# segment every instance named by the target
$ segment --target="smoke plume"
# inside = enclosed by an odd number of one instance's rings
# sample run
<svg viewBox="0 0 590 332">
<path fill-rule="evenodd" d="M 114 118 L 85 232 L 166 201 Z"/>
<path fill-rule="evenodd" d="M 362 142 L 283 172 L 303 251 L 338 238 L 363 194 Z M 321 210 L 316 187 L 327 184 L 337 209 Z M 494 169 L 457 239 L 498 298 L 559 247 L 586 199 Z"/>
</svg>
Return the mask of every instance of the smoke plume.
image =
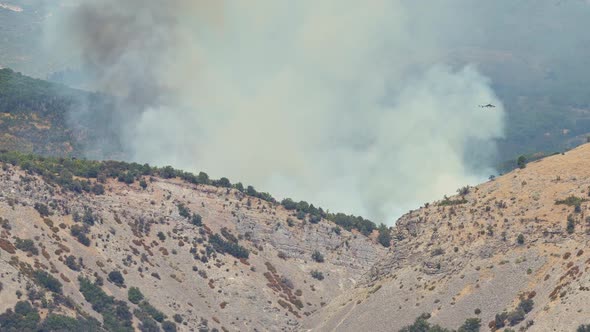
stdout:
<svg viewBox="0 0 590 332">
<path fill-rule="evenodd" d="M 53 44 L 78 60 L 91 74 L 92 88 L 120 97 L 116 120 L 122 141 L 131 159 L 158 165 L 170 165 L 192 171 L 204 170 L 214 177 L 224 176 L 253 185 L 276 196 L 307 200 L 328 209 L 364 215 L 378 222 L 393 223 L 400 214 L 423 203 L 453 192 L 460 186 L 477 182 L 494 172 L 485 166 L 495 152 L 493 140 L 503 135 L 503 106 L 490 87 L 491 81 L 467 63 L 449 65 L 444 62 L 450 46 L 463 32 L 445 26 L 465 19 L 470 13 L 457 14 L 453 6 L 445 7 L 425 1 L 377 0 L 367 2 L 347 0 L 302 1 L 126 0 L 83 0 L 64 10 L 53 22 Z M 496 109 L 481 109 L 478 104 L 495 103 Z"/>
</svg>

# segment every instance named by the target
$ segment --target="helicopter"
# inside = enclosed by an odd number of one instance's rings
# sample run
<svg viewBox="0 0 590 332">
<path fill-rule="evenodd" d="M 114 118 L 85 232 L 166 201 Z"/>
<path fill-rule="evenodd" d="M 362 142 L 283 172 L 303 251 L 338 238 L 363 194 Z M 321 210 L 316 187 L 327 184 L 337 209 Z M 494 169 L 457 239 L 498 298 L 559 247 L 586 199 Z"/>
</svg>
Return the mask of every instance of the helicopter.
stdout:
<svg viewBox="0 0 590 332">
<path fill-rule="evenodd" d="M 488 103 L 490 104 L 483 105 L 479 105 L 480 108 L 495 108 L 496 106 L 492 104 Z"/>
</svg>

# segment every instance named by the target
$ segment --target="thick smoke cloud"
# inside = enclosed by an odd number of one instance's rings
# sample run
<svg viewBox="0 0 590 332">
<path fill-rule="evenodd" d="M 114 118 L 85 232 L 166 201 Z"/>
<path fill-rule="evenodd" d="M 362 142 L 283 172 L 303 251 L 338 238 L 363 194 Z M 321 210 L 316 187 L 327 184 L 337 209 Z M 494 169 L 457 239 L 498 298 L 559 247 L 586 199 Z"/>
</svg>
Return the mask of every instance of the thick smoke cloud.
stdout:
<svg viewBox="0 0 590 332">
<path fill-rule="evenodd" d="M 282 1 L 102 0 L 84 0 L 54 18 L 54 42 L 69 53 L 75 52 L 81 63 L 92 72 L 92 88 L 120 96 L 118 121 L 126 149 L 133 160 L 160 165 L 171 165 L 193 171 L 204 170 L 214 177 L 224 176 L 254 185 L 277 196 L 308 200 L 329 209 L 358 214 L 391 224 L 394 218 L 409 209 L 452 192 L 460 186 L 478 181 L 492 173 L 485 165 L 494 152 L 493 140 L 503 135 L 503 106 L 490 87 L 491 81 L 467 64 L 448 66 L 444 61 L 448 48 L 462 32 L 447 29 L 444 25 L 465 20 L 469 14 L 423 1 Z M 491 111 L 477 108 L 482 102 L 499 106 Z"/>
</svg>

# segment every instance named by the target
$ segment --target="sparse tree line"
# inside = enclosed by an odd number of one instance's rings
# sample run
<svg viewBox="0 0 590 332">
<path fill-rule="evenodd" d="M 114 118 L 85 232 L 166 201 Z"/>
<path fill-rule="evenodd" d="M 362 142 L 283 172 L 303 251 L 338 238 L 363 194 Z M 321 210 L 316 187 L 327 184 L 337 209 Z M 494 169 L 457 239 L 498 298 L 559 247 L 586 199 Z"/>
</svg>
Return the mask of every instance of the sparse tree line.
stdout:
<svg viewBox="0 0 590 332">
<path fill-rule="evenodd" d="M 287 210 L 296 211 L 298 219 L 303 220 L 309 215 L 309 221 L 314 224 L 319 222 L 322 218 L 333 222 L 339 226 L 349 231 L 354 229 L 366 236 L 370 235 L 376 229 L 379 231 L 378 242 L 384 246 L 389 247 L 391 243 L 391 232 L 389 228 L 383 224 L 378 227 L 371 221 L 358 216 L 348 215 L 341 213 L 331 213 L 328 211 L 324 211 L 321 207 L 317 207 L 305 201 L 296 202 L 290 198 L 286 198 L 281 201 L 281 205 Z M 335 232 L 339 235 L 339 230 Z"/>
<path fill-rule="evenodd" d="M 0 162 L 17 166 L 30 174 L 41 176 L 48 183 L 58 185 L 65 190 L 77 193 L 93 193 L 100 196 L 105 193 L 104 183 L 110 178 L 130 185 L 138 182 L 141 188 L 145 189 L 149 186 L 146 178 L 157 176 L 166 179 L 178 178 L 188 183 L 214 186 L 222 188 L 234 189 L 247 195 L 275 204 L 281 204 L 285 209 L 296 211 L 299 219 L 308 218 L 311 223 L 317 223 L 323 218 L 331 221 L 349 231 L 354 229 L 367 236 L 378 228 L 376 224 L 367 219 L 357 216 L 340 213 L 331 213 L 304 201 L 296 202 L 289 198 L 283 200 L 279 202 L 267 192 L 259 192 L 252 186 L 245 186 L 241 183 L 232 184 L 228 178 L 223 177 L 217 180 L 213 180 L 204 172 L 196 174 L 175 169 L 170 166 L 160 168 L 151 166 L 147 164 L 130 163 L 118 161 L 95 161 L 79 159 L 45 157 L 11 151 L 0 151 Z M 385 228 L 379 227 L 380 233 L 384 233 L 379 241 L 382 245 L 388 244 Z M 39 211 L 48 215 L 50 211 Z M 195 223 L 200 218 L 195 217 Z"/>
<path fill-rule="evenodd" d="M 477 318 L 470 318 L 465 321 L 458 330 L 453 330 L 444 328 L 436 324 L 432 324 L 428 321 L 432 315 L 425 313 L 420 316 L 415 320 L 413 324 L 403 328 L 398 332 L 479 332 L 481 327 L 481 320 Z"/>
</svg>

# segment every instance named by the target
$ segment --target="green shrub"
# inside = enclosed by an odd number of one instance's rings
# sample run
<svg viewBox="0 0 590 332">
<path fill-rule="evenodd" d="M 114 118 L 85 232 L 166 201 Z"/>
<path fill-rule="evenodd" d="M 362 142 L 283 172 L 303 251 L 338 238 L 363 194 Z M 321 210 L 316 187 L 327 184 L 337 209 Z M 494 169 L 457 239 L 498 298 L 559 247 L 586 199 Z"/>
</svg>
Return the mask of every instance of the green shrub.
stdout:
<svg viewBox="0 0 590 332">
<path fill-rule="evenodd" d="M 81 269 L 81 268 L 75 256 L 71 255 L 70 255 L 68 256 L 67 256 L 64 262 L 64 264 L 72 270 L 75 271 L 80 271 Z"/>
<path fill-rule="evenodd" d="M 300 210 L 300 211 L 297 212 L 297 219 L 302 220 L 304 220 L 306 215 L 306 213 L 305 212 Z"/>
<path fill-rule="evenodd" d="M 183 204 L 181 203 L 180 202 L 177 206 L 177 207 L 179 211 L 179 215 L 185 218 L 189 219 L 191 216 L 190 209 Z"/>
<path fill-rule="evenodd" d="M 105 192 L 104 186 L 101 184 L 95 184 L 94 186 L 93 184 L 91 191 L 96 195 L 103 195 Z"/>
<path fill-rule="evenodd" d="M 286 198 L 281 201 L 281 206 L 282 204 L 284 208 L 288 210 L 295 210 L 297 207 L 297 203 L 296 203 L 290 198 Z"/>
<path fill-rule="evenodd" d="M 518 307 L 518 308 L 523 310 L 525 314 L 528 314 L 533 309 L 534 305 L 534 301 L 531 299 L 522 299 L 519 304 Z"/>
<path fill-rule="evenodd" d="M 161 330 L 159 327 L 157 322 L 146 312 L 140 309 L 136 309 L 133 314 L 137 317 L 140 322 L 139 326 L 139 330 L 142 332 L 160 332 Z"/>
<path fill-rule="evenodd" d="M 196 214 L 194 213 L 191 218 L 191 223 L 194 225 L 199 227 L 203 225 L 202 220 L 202 218 L 200 214 Z"/>
<path fill-rule="evenodd" d="M 172 322 L 168 321 L 164 321 L 163 323 L 162 321 L 162 328 L 164 331 L 165 332 L 176 332 L 177 330 L 176 324 Z"/>
<path fill-rule="evenodd" d="M 91 304 L 93 309 L 102 315 L 105 329 L 109 331 L 131 332 L 133 331 L 132 322 L 132 317 L 127 304 L 125 301 L 116 301 L 113 296 L 108 296 L 97 283 L 91 283 L 87 278 L 79 277 L 80 287 L 80 291 L 86 300 Z"/>
<path fill-rule="evenodd" d="M 317 224 L 321 221 L 321 217 L 317 215 L 311 215 L 310 219 L 309 221 L 313 224 Z"/>
<path fill-rule="evenodd" d="M 525 316 L 525 313 L 523 309 L 519 308 L 518 309 L 513 311 L 509 313 L 508 314 L 506 318 L 509 324 L 512 326 L 516 325 L 524 320 Z"/>
<path fill-rule="evenodd" d="M 83 295 L 86 300 L 91 304 L 94 310 L 100 313 L 104 312 L 114 304 L 114 298 L 107 295 L 96 283 L 92 283 L 86 278 L 79 278 L 80 286 L 80 291 Z"/>
<path fill-rule="evenodd" d="M 324 261 L 324 256 L 317 250 L 315 250 L 312 254 L 311 258 L 315 261 L 319 263 L 323 263 Z"/>
<path fill-rule="evenodd" d="M 224 188 L 230 188 L 232 187 L 231 183 L 229 179 L 225 177 L 223 177 L 218 180 L 213 182 L 213 185 L 216 186 Z"/>
<path fill-rule="evenodd" d="M 161 322 L 167 317 L 162 312 L 158 310 L 154 307 L 148 302 L 144 301 L 139 304 L 140 308 L 147 313 L 155 320 L 159 322 Z"/>
<path fill-rule="evenodd" d="M 95 223 L 95 218 L 93 214 L 91 209 L 87 208 L 89 209 L 86 209 L 82 218 L 83 223 L 88 224 L 86 225 L 93 226 Z"/>
<path fill-rule="evenodd" d="M 462 196 L 465 196 L 469 194 L 471 188 L 469 186 L 465 186 L 458 189 L 457 188 L 457 193 Z"/>
<path fill-rule="evenodd" d="M 134 287 L 130 287 L 128 291 L 128 298 L 131 303 L 135 304 L 139 304 L 144 298 L 144 296 L 139 289 L 140 288 Z"/>
<path fill-rule="evenodd" d="M 47 272 L 40 270 L 36 270 L 34 273 L 35 280 L 43 287 L 55 293 L 61 294 L 62 292 L 62 283 Z"/>
<path fill-rule="evenodd" d="M 519 234 L 517 238 L 517 242 L 519 245 L 523 245 L 525 241 L 524 235 L 523 234 Z"/>
<path fill-rule="evenodd" d="M 244 187 L 242 183 L 239 182 L 235 184 L 234 183 L 233 188 L 234 188 L 239 191 L 242 192 L 244 192 Z"/>
<path fill-rule="evenodd" d="M 245 259 L 249 258 L 249 251 L 237 243 L 232 242 L 224 240 L 222 237 L 217 234 L 209 236 L 209 242 L 214 250 L 219 253 L 223 254 L 228 253 L 233 256 L 239 259 L 243 258 Z"/>
<path fill-rule="evenodd" d="M 100 324 L 97 320 L 93 319 L 86 319 L 82 317 L 73 318 L 71 317 L 51 313 L 47 317 L 43 322 L 39 331 L 83 331 L 87 332 L 96 331 L 101 331 Z"/>
<path fill-rule="evenodd" d="M 227 240 L 233 243 L 238 243 L 238 239 L 226 228 L 228 227 L 222 227 L 220 231 L 222 236 Z"/>
<path fill-rule="evenodd" d="M 571 215 L 569 216 L 568 217 L 566 226 L 566 230 L 568 234 L 573 234 L 575 230 L 575 221 Z"/>
<path fill-rule="evenodd" d="M 464 323 L 458 330 L 458 332 L 479 332 L 480 330 L 481 324 L 481 320 L 477 318 L 468 318 Z"/>
<path fill-rule="evenodd" d="M 16 238 L 15 245 L 16 248 L 23 251 L 28 252 L 34 255 L 38 255 L 39 251 L 32 240 L 30 239 L 24 239 Z"/>
<path fill-rule="evenodd" d="M 91 242 L 90 240 L 85 234 L 81 233 L 76 236 L 78 242 L 84 245 L 85 246 L 90 246 Z"/>
<path fill-rule="evenodd" d="M 578 206 L 582 205 L 580 204 L 587 201 L 587 199 L 580 198 L 573 195 L 570 196 L 563 200 L 556 200 L 555 203 L 557 205 L 577 206 Z"/>
<path fill-rule="evenodd" d="M 378 227 L 379 234 L 377 239 L 380 244 L 385 247 L 390 247 L 391 245 L 391 233 L 390 229 L 385 226 L 384 224 L 380 224 L 379 229 Z"/>
<path fill-rule="evenodd" d="M 117 270 L 110 272 L 108 275 L 108 280 L 115 284 L 115 285 L 120 286 L 124 285 L 124 283 L 125 281 L 123 276 L 120 271 L 115 271 Z"/>
<path fill-rule="evenodd" d="M 497 329 L 501 328 L 505 326 L 505 322 L 507 318 L 508 314 L 509 313 L 503 312 L 501 314 L 497 314 L 495 315 L 494 324 L 495 328 Z"/>
<path fill-rule="evenodd" d="M 527 160 L 525 156 L 524 155 L 520 155 L 517 160 L 517 164 L 519 168 L 524 169 L 526 166 Z"/>
<path fill-rule="evenodd" d="M 311 272 L 311 276 L 315 279 L 316 279 L 320 281 L 324 279 L 324 276 L 322 272 L 316 270 L 312 270 Z"/>
<path fill-rule="evenodd" d="M 442 206 L 447 206 L 460 205 L 468 203 L 468 201 L 464 198 L 459 199 L 455 200 L 451 200 L 451 199 L 445 196 L 443 200 L 437 205 Z"/>
<path fill-rule="evenodd" d="M 39 213 L 41 217 L 47 217 L 51 214 L 48 207 L 44 204 L 40 203 L 36 203 L 35 202 L 34 207 Z"/>
<path fill-rule="evenodd" d="M 402 328 L 398 332 L 451 332 L 451 331 L 443 328 L 438 325 L 431 325 L 428 321 L 431 315 L 427 314 L 423 314 L 415 320 L 413 324 Z"/>
</svg>

